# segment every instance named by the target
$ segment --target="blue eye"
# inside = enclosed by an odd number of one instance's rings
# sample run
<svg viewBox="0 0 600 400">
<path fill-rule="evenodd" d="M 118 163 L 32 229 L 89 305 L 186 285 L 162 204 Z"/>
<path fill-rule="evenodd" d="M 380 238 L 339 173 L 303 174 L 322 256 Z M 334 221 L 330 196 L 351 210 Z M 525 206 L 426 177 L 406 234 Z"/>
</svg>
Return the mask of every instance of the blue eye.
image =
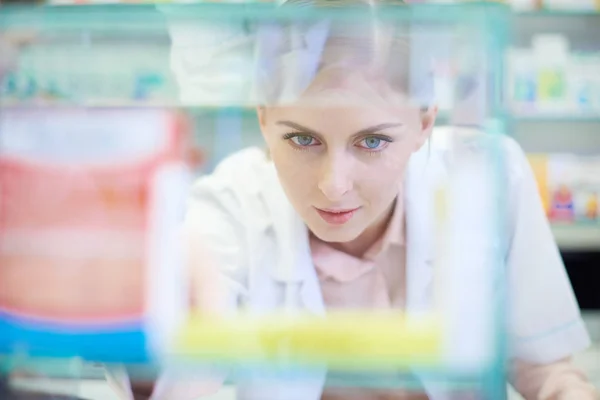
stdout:
<svg viewBox="0 0 600 400">
<path fill-rule="evenodd" d="M 370 137 L 366 137 L 358 142 L 357 145 L 359 147 L 366 150 L 381 150 L 387 146 L 392 140 L 384 137 L 372 136 L 368 136 Z"/>
<path fill-rule="evenodd" d="M 304 146 L 307 146 L 311 144 L 313 140 L 313 138 L 309 136 L 296 136 L 295 138 L 297 142 L 297 144 Z"/>
<path fill-rule="evenodd" d="M 296 134 L 292 136 L 290 135 L 287 139 L 292 141 L 295 145 L 302 147 L 309 147 L 319 145 L 320 143 L 318 140 L 313 137 L 309 135 L 300 135 Z"/>
<path fill-rule="evenodd" d="M 365 139 L 365 143 L 367 147 L 371 149 L 376 148 L 380 145 L 381 141 L 381 139 L 374 137 L 370 137 Z"/>
</svg>

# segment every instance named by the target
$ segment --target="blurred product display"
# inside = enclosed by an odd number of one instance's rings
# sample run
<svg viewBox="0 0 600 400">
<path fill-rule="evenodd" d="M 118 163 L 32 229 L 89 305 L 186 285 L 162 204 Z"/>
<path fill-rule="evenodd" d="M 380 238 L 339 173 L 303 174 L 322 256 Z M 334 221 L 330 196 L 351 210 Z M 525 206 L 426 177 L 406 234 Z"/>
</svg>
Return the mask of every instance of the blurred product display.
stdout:
<svg viewBox="0 0 600 400">
<path fill-rule="evenodd" d="M 600 118 L 600 73 L 600 48 L 595 52 L 572 52 L 569 47 L 569 41 L 566 36 L 554 34 L 537 35 L 533 36 L 531 48 L 521 49 L 514 48 L 509 51 L 507 59 L 508 76 L 507 81 L 508 88 L 507 93 L 512 111 L 519 117 L 537 117 L 544 116 L 553 118 L 562 117 L 595 117 Z"/>
<path fill-rule="evenodd" d="M 567 269 L 578 279 L 594 280 L 596 258 L 592 253 L 600 251 L 600 228 L 598 224 L 598 159 L 600 155 L 600 44 L 600 12 L 578 9 L 578 2 L 551 2 L 565 7 L 515 14 L 512 45 L 506 55 L 505 89 L 507 105 L 512 116 L 511 133 L 529 154 L 540 188 L 540 193 L 550 219 L 559 246 L 564 253 Z M 583 251 L 588 257 L 573 257 L 572 252 Z"/>
<path fill-rule="evenodd" d="M 564 10 L 600 10 L 600 3 L 596 0 L 543 0 L 542 6 L 549 9 Z"/>
<path fill-rule="evenodd" d="M 172 81 L 168 63 L 169 51 L 169 42 L 163 39 L 150 36 L 134 43 L 114 45 L 118 37 L 112 38 L 103 37 L 97 41 L 92 37 L 87 38 L 93 45 L 93 51 L 78 43 L 72 44 L 72 38 L 53 38 L 52 43 L 34 43 L 19 55 L 19 67 L 6 76 L 0 87 L 0 100 L 2 105 L 103 105 L 112 106 L 133 104 L 144 105 L 174 105 L 176 96 L 175 86 Z M 121 63 L 114 63 L 115 59 L 119 59 Z"/>
<path fill-rule="evenodd" d="M 151 299 L 159 295 L 151 281 L 159 280 L 163 290 L 179 281 L 177 257 L 182 257 L 177 249 L 158 244 L 170 239 L 176 232 L 172 215 L 182 215 L 187 189 L 191 181 L 191 166 L 188 159 L 190 140 L 188 126 L 177 113 L 159 109 L 104 109 L 4 108 L 0 117 L 0 204 L 0 280 L 3 286 L 0 292 L 0 352 L 10 352 L 15 339 L 29 337 L 36 346 L 29 349 L 31 355 L 70 354 L 94 360 L 129 358 L 132 362 L 145 360 L 147 343 L 139 342 L 138 332 L 149 320 L 158 318 Z M 58 349 L 51 344 L 67 329 L 77 332 L 66 345 Z M 116 350 L 112 355 L 99 346 L 94 332 L 101 332 Z M 177 302 L 184 310 L 187 297 Z M 167 318 L 175 318 L 177 306 Z M 177 286 L 170 288 L 170 293 L 177 293 Z M 38 320 L 39 324 L 29 325 L 31 320 Z"/>
<path fill-rule="evenodd" d="M 572 154 L 552 154 L 548 155 L 531 155 L 530 160 L 538 181 L 541 197 L 550 221 L 554 223 L 563 223 L 600 224 L 599 208 L 600 188 L 600 156 L 591 156 L 585 157 Z"/>
</svg>

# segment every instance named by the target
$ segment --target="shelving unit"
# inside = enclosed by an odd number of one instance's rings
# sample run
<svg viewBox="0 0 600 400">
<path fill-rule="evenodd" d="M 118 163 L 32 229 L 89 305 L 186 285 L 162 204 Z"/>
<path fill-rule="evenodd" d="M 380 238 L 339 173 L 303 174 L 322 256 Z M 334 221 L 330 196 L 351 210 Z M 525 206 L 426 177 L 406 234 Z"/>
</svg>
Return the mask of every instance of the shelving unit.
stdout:
<svg viewBox="0 0 600 400">
<path fill-rule="evenodd" d="M 123 36 L 131 46 L 137 46 L 141 43 L 156 49 L 163 54 L 148 60 L 146 68 L 164 73 L 166 87 L 158 94 L 140 99 L 107 98 L 73 99 L 55 102 L 54 107 L 75 103 L 89 107 L 154 106 L 177 107 L 178 101 L 174 83 L 168 72 L 167 53 L 170 44 L 165 26 L 164 16 L 157 12 L 155 6 L 147 4 L 133 5 L 120 5 L 43 7 L 35 8 L 12 7 L 0 13 L 0 26 L 5 28 L 29 26 L 36 28 L 43 39 L 40 46 L 67 42 L 83 51 L 99 44 L 123 44 Z M 512 133 L 527 151 L 552 151 L 569 149 L 575 152 L 582 150 L 600 152 L 600 115 L 526 115 L 514 115 L 511 121 Z M 524 43 L 534 33 L 553 27 L 559 27 L 583 49 L 591 49 L 598 43 L 589 40 L 589 36 L 600 37 L 600 14 L 581 12 L 536 12 L 517 14 L 515 24 L 515 44 Z M 191 7 L 181 8 L 189 19 L 211 20 L 226 14 L 233 18 L 242 19 L 260 18 L 274 13 L 272 4 L 201 4 Z M 200 128 L 198 133 L 210 148 L 215 147 L 213 124 L 219 119 L 223 125 L 221 129 L 229 128 L 242 114 L 246 124 L 255 124 L 252 107 L 231 107 L 229 114 L 215 108 L 187 110 L 194 115 Z M 581 249 L 600 248 L 600 226 L 554 226 L 553 230 L 561 249 Z M 402 18 L 423 18 L 434 13 L 446 22 L 476 17 L 481 8 L 452 6 L 442 10 L 442 6 L 423 5 L 410 15 Z M 117 55 L 107 53 L 104 63 L 117 65 L 124 75 L 131 76 L 133 65 Z M 245 136 L 236 142 L 240 138 L 234 138 L 226 144 L 229 150 L 232 143 L 241 147 L 260 139 L 257 131 L 254 136 Z M 280 18 L 289 19 L 302 17 L 302 13 L 285 11 L 278 11 Z M 591 33 L 581 33 L 581 29 L 591 29 Z M 192 341 L 187 350 L 195 349 Z M 176 14 L 179 8 L 173 5 L 172 9 Z M 213 137 L 203 133 L 213 131 Z M 112 73 L 104 71 L 106 77 Z M 41 69 L 47 66 L 38 64 Z M 495 7 L 490 13 L 498 11 Z M 56 367 L 54 374 L 61 368 Z"/>
<path fill-rule="evenodd" d="M 217 323 L 212 340 L 223 339 L 223 332 L 233 335 L 230 342 L 216 341 L 222 347 L 206 348 L 207 341 L 198 342 L 194 329 L 198 327 L 192 320 L 182 336 L 181 347 L 184 353 L 192 355 L 216 349 L 225 354 L 237 345 L 260 359 L 265 344 L 273 353 L 265 354 L 272 358 L 287 334 L 297 334 L 299 327 L 305 335 L 300 338 L 316 344 L 339 343 L 341 348 L 330 348 L 332 354 L 324 355 L 346 366 L 355 360 L 347 360 L 348 352 L 340 345 L 356 343 L 350 328 L 365 320 L 374 322 L 361 325 L 358 338 L 383 337 L 381 332 L 404 332 L 402 346 L 394 346 L 400 353 L 396 354 L 400 366 L 403 355 L 414 361 L 423 355 L 426 359 L 423 366 L 435 373 L 437 378 L 460 375 L 464 382 L 479 381 L 483 378 L 492 399 L 499 398 L 505 385 L 501 374 L 503 341 L 501 330 L 487 327 L 480 348 L 489 343 L 489 354 L 482 355 L 477 370 L 473 367 L 453 368 L 451 372 L 447 366 L 458 358 L 461 343 L 473 353 L 475 342 L 458 337 L 459 328 L 445 331 L 434 314 L 433 323 L 412 325 L 415 320 L 396 313 L 378 320 L 354 316 L 322 321 L 309 316 L 303 321 L 294 321 L 278 316 L 265 322 L 269 323 L 266 330 L 253 320 L 236 322 L 236 328 L 249 334 L 236 340 L 235 331 L 226 326 L 220 330 Z M 0 25 L 8 29 L 33 27 L 45 41 L 38 43 L 42 51 L 66 41 L 83 54 L 105 44 L 120 46 L 119 36 L 128 37 L 127 44 L 155 45 L 158 52 L 169 49 L 164 14 L 157 12 L 154 5 L 102 5 L 104 6 L 16 7 L 5 8 L 0 15 Z M 499 73 L 497 60 L 505 43 L 507 9 L 499 4 L 487 4 L 445 5 L 420 5 L 399 11 L 380 10 L 382 18 L 395 18 L 399 21 L 415 21 L 460 27 L 459 35 L 476 31 L 481 54 L 489 61 L 490 73 L 495 79 Z M 316 17 L 345 18 L 347 23 L 364 19 L 364 10 L 325 11 L 317 15 L 309 8 L 279 8 L 272 4 L 207 4 L 185 6 L 170 5 L 166 13 L 184 20 L 204 23 L 233 22 L 246 25 L 267 19 L 285 21 L 300 20 L 309 21 Z M 214 105 L 198 104 L 189 113 L 207 122 L 200 128 L 226 134 L 219 135 L 219 140 L 239 140 L 234 131 L 241 128 L 240 114 L 249 114 L 247 104 L 229 104 L 224 108 L 215 109 Z M 132 90 L 128 89 L 120 96 L 96 96 L 104 88 L 101 73 L 97 78 L 98 90 L 74 99 L 74 103 L 86 105 L 111 104 L 128 104 Z M 113 64 L 124 75 L 135 74 L 138 67 L 126 52 L 106 52 L 103 64 Z M 142 106 L 157 104 L 179 106 L 175 91 L 165 89 L 139 101 L 134 97 L 131 105 Z M 156 56 L 147 59 L 145 68 L 163 71 L 167 60 L 166 52 L 163 57 Z M 70 346 L 68 357 L 80 350 L 84 359 L 90 350 L 98 350 L 87 341 L 80 346 Z M 490 109 L 490 118 L 502 118 L 499 93 L 494 92 L 495 97 Z M 44 57 L 36 59 L 32 55 L 29 60 L 25 56 L 25 67 L 42 69 Z M 18 337 L 21 326 L 8 326 L 9 338 Z M 502 313 L 498 308 L 502 306 L 490 303 L 494 310 L 486 315 L 498 316 L 498 324 Z M 52 53 L 61 59 L 63 67 L 69 63 L 68 53 Z M 387 343 L 395 344 L 400 335 L 392 335 Z M 447 338 L 448 347 L 440 338 L 446 334 L 458 335 Z M 377 344 L 380 355 L 382 342 L 366 340 Z M 102 348 L 119 348 L 103 342 Z M 296 341 L 296 345 L 307 346 L 307 341 Z M 241 356 L 237 354 L 227 354 L 237 361 Z M 322 352 L 317 350 L 312 357 L 319 358 Z M 166 77 L 164 82 L 173 83 L 172 77 Z M 200 332 L 207 334 L 205 327 L 200 325 Z M 81 338 L 71 336 L 70 343 Z M 226 149 L 234 151 L 229 141 Z M 377 327 L 394 327 L 397 331 Z M 353 346 L 357 349 L 366 350 L 364 346 Z M 34 51 L 36 44 L 27 51 Z M 405 327 L 399 321 L 407 321 Z M 217 123 L 213 130 L 211 123 Z"/>
<path fill-rule="evenodd" d="M 527 153 L 565 153 L 600 156 L 600 110 L 592 112 L 549 111 L 544 112 L 512 110 L 510 121 L 510 131 Z M 534 35 L 551 33 L 561 35 L 568 39 L 571 51 L 575 53 L 587 52 L 600 54 L 600 12 L 593 10 L 555 10 L 545 9 L 536 11 L 516 12 L 513 17 L 512 48 L 529 48 Z M 562 251 L 589 251 L 600 250 L 600 219 L 598 223 L 565 225 L 553 224 L 553 232 Z M 597 94 L 600 105 L 600 86 Z"/>
</svg>

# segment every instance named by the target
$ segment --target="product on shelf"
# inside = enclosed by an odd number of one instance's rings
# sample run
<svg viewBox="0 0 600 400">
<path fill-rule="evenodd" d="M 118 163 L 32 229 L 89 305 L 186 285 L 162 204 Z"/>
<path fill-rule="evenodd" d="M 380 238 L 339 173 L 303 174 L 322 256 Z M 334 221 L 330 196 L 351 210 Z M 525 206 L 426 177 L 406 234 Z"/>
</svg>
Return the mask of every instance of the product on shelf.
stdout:
<svg viewBox="0 0 600 400">
<path fill-rule="evenodd" d="M 527 11 L 541 9 L 543 0 L 508 0 L 508 2 L 511 6 L 514 9 L 520 11 Z"/>
<path fill-rule="evenodd" d="M 0 119 L 0 310 L 0 353 L 10 352 L 19 346 L 39 350 L 43 357 L 49 349 L 38 344 L 63 333 L 68 336 L 93 331 L 113 334 L 154 325 L 159 330 L 163 319 L 186 307 L 172 303 L 185 294 L 180 286 L 182 279 L 182 261 L 177 237 L 191 170 L 187 157 L 191 141 L 184 120 L 176 113 L 158 109 L 29 109 L 5 108 Z M 62 349 L 60 340 L 53 342 L 52 355 L 68 355 L 73 346 L 82 346 L 74 351 L 81 357 L 119 357 L 123 354 L 107 354 L 111 348 L 95 349 L 93 338 L 88 337 L 85 345 L 64 343 L 66 348 Z M 167 292 L 170 300 L 157 299 Z"/>
<path fill-rule="evenodd" d="M 568 40 L 563 35 L 554 34 L 534 35 L 531 48 L 515 48 L 508 51 L 507 58 L 508 71 L 507 76 L 507 91 L 511 107 L 516 114 L 526 116 L 573 117 L 582 116 L 600 116 L 600 57 L 600 53 L 571 52 Z"/>
<path fill-rule="evenodd" d="M 596 220 L 598 217 L 598 191 L 590 189 L 583 189 L 576 200 L 576 208 L 579 212 L 578 218 L 585 220 Z"/>
<path fill-rule="evenodd" d="M 554 188 L 551 194 L 551 200 L 549 214 L 550 219 L 555 222 L 574 222 L 575 218 L 575 212 L 573 194 L 569 186 L 564 184 L 560 184 Z"/>
<path fill-rule="evenodd" d="M 510 49 L 508 52 L 508 63 L 509 69 L 507 74 L 508 96 L 511 102 L 512 108 L 524 113 L 532 113 L 536 111 L 537 93 L 537 72 L 535 66 L 533 53 L 527 49 Z"/>
<path fill-rule="evenodd" d="M 177 103 L 177 90 L 171 75 L 169 64 L 169 44 L 163 33 L 149 34 L 134 45 L 129 43 L 116 43 L 115 39 L 107 33 L 90 39 L 91 44 L 87 45 L 83 39 L 66 34 L 62 37 L 55 37 L 50 41 L 32 45 L 21 51 L 16 68 L 0 82 L 0 104 L 63 104 L 96 105 L 154 104 L 166 105 Z"/>
<path fill-rule="evenodd" d="M 557 10 L 595 10 L 600 8 L 600 3 L 596 0 L 543 0 L 542 4 L 544 8 L 552 9 Z"/>
<path fill-rule="evenodd" d="M 537 98 L 540 104 L 544 104 L 547 110 L 551 112 L 564 110 L 567 91 L 566 83 L 569 46 L 568 40 L 562 35 L 547 35 L 536 35 L 532 40 L 533 50 L 537 73 Z"/>
<path fill-rule="evenodd" d="M 549 218 L 553 223 L 600 223 L 599 207 L 600 189 L 600 156 L 583 156 L 571 154 L 531 154 L 529 158 L 539 187 L 541 198 Z"/>
</svg>

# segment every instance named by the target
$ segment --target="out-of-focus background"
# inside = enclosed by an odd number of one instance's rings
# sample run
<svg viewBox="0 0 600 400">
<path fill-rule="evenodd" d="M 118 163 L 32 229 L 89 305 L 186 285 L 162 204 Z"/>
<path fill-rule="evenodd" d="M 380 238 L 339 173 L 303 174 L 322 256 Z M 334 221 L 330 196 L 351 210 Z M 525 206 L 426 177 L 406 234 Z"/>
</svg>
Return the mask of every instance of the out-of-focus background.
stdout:
<svg viewBox="0 0 600 400">
<path fill-rule="evenodd" d="M 506 60 L 507 76 L 507 97 L 513 119 L 513 135 L 530 156 L 548 214 L 570 278 L 594 343 L 591 349 L 577 357 L 577 361 L 588 373 L 596 386 L 600 386 L 600 293 L 597 286 L 600 281 L 600 248 L 598 175 L 600 157 L 600 122 L 598 118 L 597 91 L 600 68 L 598 61 L 592 61 L 592 68 L 587 63 L 600 55 L 600 21 L 599 4 L 591 1 L 514 1 L 516 15 L 512 45 Z M 556 209 L 562 204 L 572 204 L 573 212 L 562 213 Z M 562 71 L 552 78 L 549 70 Z"/>
<path fill-rule="evenodd" d="M 596 386 L 600 388 L 600 0 L 511 0 L 512 11 L 508 50 L 504 56 L 504 100 L 509 111 L 506 117 L 508 131 L 528 153 L 539 184 L 540 192 L 569 276 L 594 343 L 589 350 L 577 356 L 576 362 L 584 368 Z M 43 31 L 32 43 L 21 48 L 18 60 L 0 82 L 0 106 L 68 104 L 84 97 L 89 107 L 138 104 L 154 106 L 168 104 L 173 100 L 176 89 L 169 67 L 170 40 L 167 35 L 146 35 L 143 31 L 110 32 L 105 37 L 58 35 Z M 208 170 L 221 158 L 235 148 L 257 143 L 261 140 L 253 109 L 189 112 L 193 121 L 194 135 L 204 149 Z M 77 369 L 77 379 L 70 377 L 47 379 L 16 376 L 12 381 L 16 387 L 76 395 L 85 399 L 104 400 L 117 399 L 116 395 L 105 382 L 102 367 L 95 365 L 84 365 Z M 96 2 L 92 0 L 51 0 L 43 6 L 79 5 L 85 7 Z M 137 1 L 116 1 L 97 1 L 114 8 L 131 6 Z M 116 54 L 131 66 L 126 70 L 112 61 Z M 243 131 L 244 135 L 221 135 L 217 133 Z M 443 73 L 439 73 L 437 85 L 444 87 Z M 231 392 L 225 392 L 217 398 L 231 398 Z M 94 53 L 85 44 L 94 44 Z M 443 3 L 461 3 L 448 0 Z M 0 5 L 0 15 L 5 12 Z"/>
</svg>

